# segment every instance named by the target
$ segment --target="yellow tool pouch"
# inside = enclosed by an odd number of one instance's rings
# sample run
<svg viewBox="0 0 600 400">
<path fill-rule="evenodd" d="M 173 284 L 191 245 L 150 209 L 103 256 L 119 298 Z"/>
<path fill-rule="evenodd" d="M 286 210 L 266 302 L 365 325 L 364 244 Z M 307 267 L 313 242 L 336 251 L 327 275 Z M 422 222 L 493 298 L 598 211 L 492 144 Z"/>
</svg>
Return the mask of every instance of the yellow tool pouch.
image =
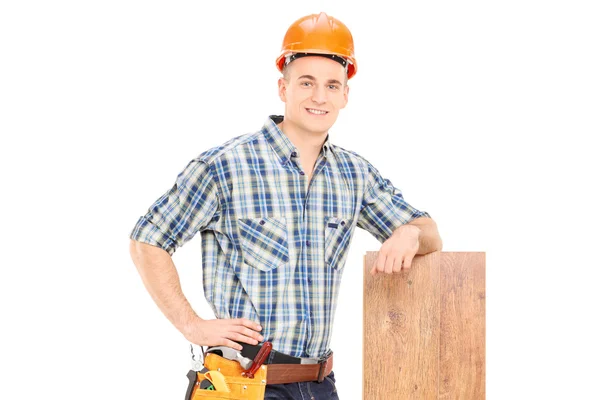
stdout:
<svg viewBox="0 0 600 400">
<path fill-rule="evenodd" d="M 201 382 L 205 379 L 210 379 L 216 390 L 211 390 L 201 389 L 198 383 L 194 385 L 191 395 L 190 400 L 215 399 L 263 400 L 265 392 L 268 365 L 261 365 L 252 378 L 242 376 L 243 369 L 239 362 L 233 360 L 229 360 L 214 353 L 209 353 L 205 355 L 204 366 L 209 372 L 197 372 L 197 382 Z"/>
</svg>

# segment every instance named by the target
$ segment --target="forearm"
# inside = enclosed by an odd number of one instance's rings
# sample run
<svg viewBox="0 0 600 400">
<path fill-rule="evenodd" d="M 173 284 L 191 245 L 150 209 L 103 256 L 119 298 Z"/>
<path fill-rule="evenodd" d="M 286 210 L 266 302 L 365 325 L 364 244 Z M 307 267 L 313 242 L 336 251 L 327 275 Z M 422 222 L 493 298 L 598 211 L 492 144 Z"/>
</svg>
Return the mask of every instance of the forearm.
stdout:
<svg viewBox="0 0 600 400">
<path fill-rule="evenodd" d="M 130 253 L 133 261 L 138 271 L 147 290 L 158 307 L 167 318 L 182 334 L 186 335 L 186 329 L 193 320 L 199 318 L 182 292 L 178 273 L 170 255 L 161 248 L 137 241 L 131 240 L 130 247 Z"/>
<path fill-rule="evenodd" d="M 437 225 L 433 219 L 422 217 L 413 220 L 405 225 L 398 228 L 401 229 L 406 225 L 415 226 L 420 229 L 419 238 L 419 248 L 416 254 L 424 255 L 436 251 L 442 251 L 442 241 L 437 228 Z"/>
</svg>

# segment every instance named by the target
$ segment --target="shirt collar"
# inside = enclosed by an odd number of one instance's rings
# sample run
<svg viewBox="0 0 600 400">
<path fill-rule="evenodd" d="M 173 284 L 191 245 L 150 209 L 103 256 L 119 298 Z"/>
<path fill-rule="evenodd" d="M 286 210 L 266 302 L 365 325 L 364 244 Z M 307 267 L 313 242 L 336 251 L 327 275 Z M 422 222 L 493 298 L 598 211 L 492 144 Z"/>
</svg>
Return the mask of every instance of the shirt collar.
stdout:
<svg viewBox="0 0 600 400">
<path fill-rule="evenodd" d="M 267 140 L 283 164 L 287 163 L 292 156 L 298 156 L 299 151 L 285 134 L 281 131 L 277 125 L 283 121 L 284 117 L 280 115 L 270 115 L 264 125 L 262 130 Z M 329 154 L 329 152 L 333 152 L 329 138 L 329 134 L 328 133 L 322 148 L 323 154 L 326 158 Z"/>
</svg>

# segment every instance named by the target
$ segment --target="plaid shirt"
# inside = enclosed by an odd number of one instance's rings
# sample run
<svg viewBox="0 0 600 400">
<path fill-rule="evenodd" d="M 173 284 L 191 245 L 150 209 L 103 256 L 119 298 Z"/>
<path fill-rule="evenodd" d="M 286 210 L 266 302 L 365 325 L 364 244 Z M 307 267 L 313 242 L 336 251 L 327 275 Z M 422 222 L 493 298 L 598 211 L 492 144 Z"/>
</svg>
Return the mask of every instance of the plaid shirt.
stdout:
<svg viewBox="0 0 600 400">
<path fill-rule="evenodd" d="M 415 218 L 431 215 L 414 208 L 405 201 L 401 192 L 388 180 L 383 178 L 372 164 L 356 153 L 331 144 L 328 136 L 317 159 L 310 184 L 300 163 L 298 150 L 276 124 L 283 120 L 283 116 L 270 116 L 260 131 L 235 137 L 221 145 L 205 151 L 189 162 L 178 176 L 174 185 L 151 205 L 146 214 L 140 217 L 130 234 L 133 239 L 160 247 L 171 255 L 199 231 L 201 236 L 204 295 L 218 318 L 234 318 L 245 317 L 260 323 L 265 341 L 271 341 L 275 350 L 297 357 L 320 357 L 328 351 L 343 270 L 355 227 L 366 230 L 382 243 L 387 240 L 395 229 Z"/>
</svg>

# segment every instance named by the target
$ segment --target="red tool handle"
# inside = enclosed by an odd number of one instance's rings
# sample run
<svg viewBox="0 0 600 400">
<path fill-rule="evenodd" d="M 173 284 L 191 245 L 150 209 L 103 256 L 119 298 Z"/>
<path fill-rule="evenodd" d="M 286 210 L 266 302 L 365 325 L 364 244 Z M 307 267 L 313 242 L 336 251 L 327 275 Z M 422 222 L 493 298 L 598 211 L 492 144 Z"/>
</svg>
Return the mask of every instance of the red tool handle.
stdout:
<svg viewBox="0 0 600 400">
<path fill-rule="evenodd" d="M 254 375 L 262 365 L 269 355 L 272 348 L 272 342 L 264 342 L 259 351 L 255 357 L 251 366 L 248 370 L 242 372 L 242 376 L 250 378 L 250 379 L 254 378 Z"/>
</svg>

